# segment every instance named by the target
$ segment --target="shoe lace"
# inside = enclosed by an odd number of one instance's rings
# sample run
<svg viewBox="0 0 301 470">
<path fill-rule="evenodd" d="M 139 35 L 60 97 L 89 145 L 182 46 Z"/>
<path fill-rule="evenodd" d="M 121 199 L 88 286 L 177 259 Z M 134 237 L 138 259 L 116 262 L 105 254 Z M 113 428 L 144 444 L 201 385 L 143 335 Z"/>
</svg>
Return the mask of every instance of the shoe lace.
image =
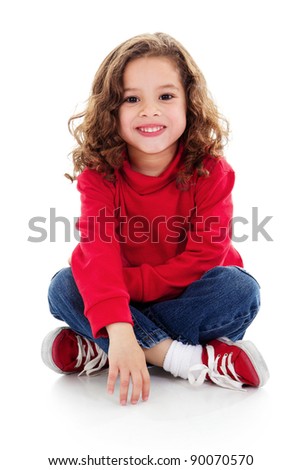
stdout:
<svg viewBox="0 0 301 470">
<path fill-rule="evenodd" d="M 214 346 L 208 344 L 206 347 L 208 358 L 208 365 L 202 364 L 196 364 L 189 369 L 188 378 L 190 385 L 199 386 L 203 384 L 208 374 L 212 382 L 222 387 L 234 390 L 243 390 L 243 384 L 240 380 L 235 370 L 232 360 L 233 353 L 227 354 L 226 352 L 222 357 L 219 355 L 215 356 Z M 217 368 L 221 358 L 220 368 L 222 372 L 222 375 Z M 234 379 L 228 374 L 228 370 L 234 378 Z"/>
<path fill-rule="evenodd" d="M 94 347 L 96 351 L 96 355 L 91 343 L 87 338 L 84 338 L 78 335 L 76 335 L 78 347 L 78 351 L 77 362 L 75 367 L 77 368 L 83 365 L 83 359 L 84 361 L 84 368 L 78 375 L 80 376 L 84 374 L 90 376 L 99 374 L 104 365 L 106 364 L 108 356 L 95 342 Z"/>
</svg>

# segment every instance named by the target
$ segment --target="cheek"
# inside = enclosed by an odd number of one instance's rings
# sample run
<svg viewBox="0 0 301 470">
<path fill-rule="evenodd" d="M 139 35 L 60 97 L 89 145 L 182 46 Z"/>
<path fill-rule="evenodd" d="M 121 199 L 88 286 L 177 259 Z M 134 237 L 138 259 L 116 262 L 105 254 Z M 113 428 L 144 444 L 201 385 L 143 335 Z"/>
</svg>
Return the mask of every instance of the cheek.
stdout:
<svg viewBox="0 0 301 470">
<path fill-rule="evenodd" d="M 120 110 L 118 114 L 118 131 L 120 135 L 124 134 L 124 133 L 126 130 L 126 118 L 125 113 Z"/>
<path fill-rule="evenodd" d="M 187 123 L 186 110 L 183 109 L 181 115 L 180 115 L 181 117 L 178 122 L 179 128 L 181 128 L 183 132 L 184 132 Z"/>
</svg>

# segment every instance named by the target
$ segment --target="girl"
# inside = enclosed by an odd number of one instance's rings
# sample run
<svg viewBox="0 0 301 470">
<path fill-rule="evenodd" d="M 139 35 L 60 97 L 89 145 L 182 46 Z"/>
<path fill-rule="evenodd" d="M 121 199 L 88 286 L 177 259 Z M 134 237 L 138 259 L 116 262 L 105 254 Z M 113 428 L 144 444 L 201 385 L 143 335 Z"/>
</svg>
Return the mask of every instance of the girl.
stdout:
<svg viewBox="0 0 301 470">
<path fill-rule="evenodd" d="M 174 375 L 198 384 L 208 379 L 220 386 L 237 389 L 247 386 L 260 387 L 268 380 L 268 371 L 262 356 L 251 342 L 241 340 L 258 311 L 260 303 L 258 282 L 243 269 L 241 257 L 231 244 L 232 191 L 235 173 L 222 156 L 223 143 L 227 137 L 227 123 L 219 114 L 207 90 L 205 79 L 189 53 L 174 39 L 163 33 L 139 35 L 126 41 L 110 53 L 100 66 L 96 74 L 86 109 L 83 113 L 71 117 L 69 124 L 77 143 L 73 155 L 75 176 L 81 196 L 81 216 L 78 222 L 81 238 L 71 257 L 71 268 L 62 269 L 53 277 L 49 291 L 50 313 L 69 325 L 50 332 L 43 341 L 42 356 L 47 366 L 58 372 L 94 374 L 108 366 L 107 391 L 113 393 L 117 378 L 120 377 L 120 404 L 126 404 L 129 398 L 132 404 L 149 398 L 150 382 L 147 364 L 159 366 Z"/>
</svg>

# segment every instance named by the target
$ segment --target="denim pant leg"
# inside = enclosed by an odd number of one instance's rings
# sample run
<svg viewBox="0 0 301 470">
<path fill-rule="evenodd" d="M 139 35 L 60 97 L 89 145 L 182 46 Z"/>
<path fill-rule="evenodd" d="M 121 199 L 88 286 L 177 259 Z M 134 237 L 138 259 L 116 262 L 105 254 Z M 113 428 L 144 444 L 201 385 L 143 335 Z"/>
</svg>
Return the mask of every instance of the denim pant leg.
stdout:
<svg viewBox="0 0 301 470">
<path fill-rule="evenodd" d="M 246 330 L 258 312 L 260 304 L 260 298 L 259 285 L 255 279 L 243 269 L 235 266 L 217 267 L 210 270 L 199 280 L 192 283 L 178 298 L 153 304 L 144 313 L 173 338 L 188 344 L 202 344 L 219 337 L 226 336 L 234 341 L 243 338 Z"/>
<path fill-rule="evenodd" d="M 54 317 L 65 322 L 72 330 L 81 335 L 94 342 L 107 353 L 109 346 L 109 342 L 108 338 L 101 338 L 95 339 L 92 334 L 91 328 L 88 320 L 84 314 L 84 304 L 72 274 L 71 268 L 63 268 L 52 278 L 48 293 L 48 298 L 50 310 Z M 169 337 L 167 333 L 163 331 L 154 323 L 134 306 L 130 306 L 130 308 L 134 323 L 134 331 L 138 342 L 142 347 L 149 348 Z"/>
</svg>

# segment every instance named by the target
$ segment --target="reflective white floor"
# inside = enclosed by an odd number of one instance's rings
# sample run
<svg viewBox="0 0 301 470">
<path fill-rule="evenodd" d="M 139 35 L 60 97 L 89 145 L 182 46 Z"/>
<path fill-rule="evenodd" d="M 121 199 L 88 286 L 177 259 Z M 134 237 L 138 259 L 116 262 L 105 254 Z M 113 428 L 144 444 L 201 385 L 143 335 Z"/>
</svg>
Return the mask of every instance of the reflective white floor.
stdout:
<svg viewBox="0 0 301 470">
<path fill-rule="evenodd" d="M 155 457 L 178 457 L 182 459 L 182 468 L 191 468 L 190 455 L 206 454 L 253 455 L 254 465 L 238 467 L 260 470 L 271 468 L 295 468 L 299 439 L 292 428 L 300 416 L 298 389 L 288 382 L 290 372 L 283 369 L 284 361 L 270 361 L 271 379 L 265 387 L 259 390 L 249 389 L 245 392 L 231 391 L 207 383 L 201 388 L 191 387 L 186 381 L 174 378 L 158 368 L 151 368 L 152 393 L 149 402 L 121 407 L 118 402 L 118 396 L 110 396 L 105 393 L 106 373 L 94 378 L 58 375 L 44 367 L 39 358 L 38 352 L 33 347 L 30 354 L 37 353 L 31 365 L 22 360 L 18 366 L 18 374 L 12 383 L 3 377 L 7 405 L 4 411 L 5 433 L 8 438 L 4 454 L 5 468 L 26 468 L 49 469 L 48 457 L 73 457 L 84 458 L 89 455 L 95 458 L 103 456 L 118 457 L 142 457 L 148 455 Z M 270 359 L 274 353 L 265 350 Z"/>
</svg>

